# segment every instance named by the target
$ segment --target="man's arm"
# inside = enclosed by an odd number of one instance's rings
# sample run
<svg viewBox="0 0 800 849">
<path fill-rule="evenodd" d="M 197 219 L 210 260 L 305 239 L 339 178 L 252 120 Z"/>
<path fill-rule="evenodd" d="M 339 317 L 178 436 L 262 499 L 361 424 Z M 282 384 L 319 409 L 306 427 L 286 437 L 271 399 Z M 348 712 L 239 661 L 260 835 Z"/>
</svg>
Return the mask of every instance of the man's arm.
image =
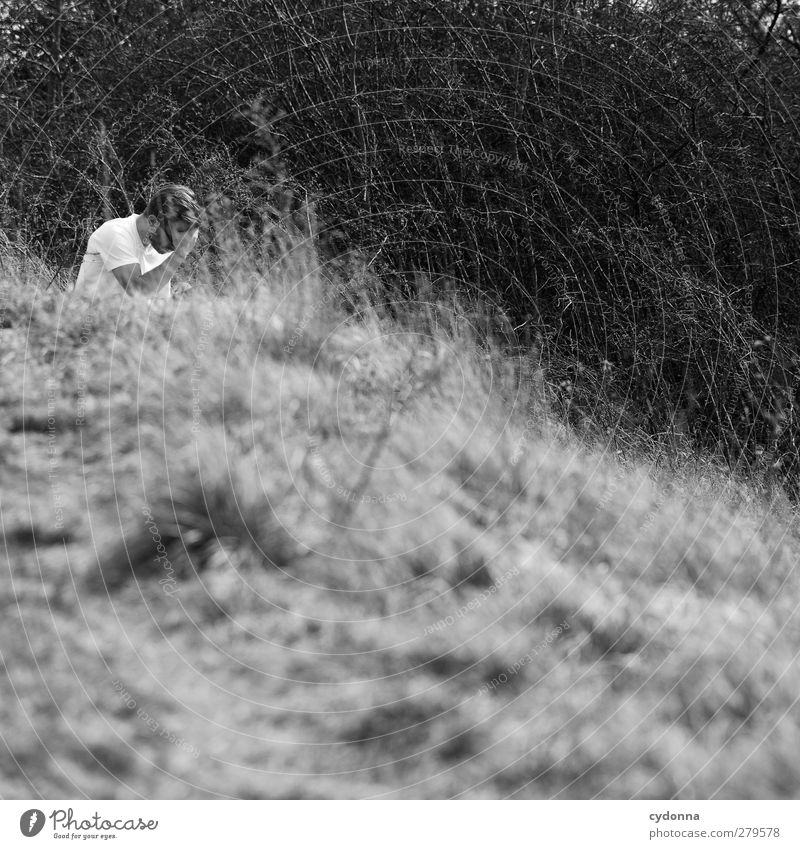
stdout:
<svg viewBox="0 0 800 849">
<path fill-rule="evenodd" d="M 176 272 L 184 262 L 196 243 L 199 231 L 195 228 L 184 236 L 174 250 L 165 261 L 149 271 L 143 274 L 139 263 L 126 264 L 110 270 L 116 279 L 129 294 L 134 290 L 146 294 L 153 294 L 169 283 Z"/>
<path fill-rule="evenodd" d="M 121 266 L 110 271 L 123 288 L 131 295 L 134 291 L 146 294 L 153 294 L 158 291 L 169 282 L 186 258 L 178 256 L 176 250 L 165 261 L 149 271 L 143 274 L 139 263 Z"/>
</svg>

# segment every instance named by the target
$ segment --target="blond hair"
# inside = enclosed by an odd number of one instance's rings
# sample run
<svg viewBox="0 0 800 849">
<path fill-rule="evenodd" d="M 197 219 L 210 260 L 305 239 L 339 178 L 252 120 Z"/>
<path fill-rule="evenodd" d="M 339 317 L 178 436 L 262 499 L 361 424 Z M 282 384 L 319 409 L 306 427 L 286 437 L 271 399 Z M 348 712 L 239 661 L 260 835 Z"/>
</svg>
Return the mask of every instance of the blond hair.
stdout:
<svg viewBox="0 0 800 849">
<path fill-rule="evenodd" d="M 193 191 L 185 185 L 175 184 L 164 184 L 158 187 L 148 203 L 145 214 L 163 218 L 170 222 L 177 221 L 182 221 L 192 225 L 199 224 L 201 209 Z"/>
</svg>

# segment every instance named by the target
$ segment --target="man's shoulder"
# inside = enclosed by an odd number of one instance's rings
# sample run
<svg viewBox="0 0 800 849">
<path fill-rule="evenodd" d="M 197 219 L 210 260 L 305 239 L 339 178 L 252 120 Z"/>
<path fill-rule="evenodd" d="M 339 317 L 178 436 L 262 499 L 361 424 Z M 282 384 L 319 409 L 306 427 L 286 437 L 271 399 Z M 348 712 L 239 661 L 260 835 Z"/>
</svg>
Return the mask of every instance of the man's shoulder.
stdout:
<svg viewBox="0 0 800 849">
<path fill-rule="evenodd" d="M 132 216 L 126 216 L 107 220 L 94 230 L 94 235 L 98 235 L 115 234 L 123 231 L 128 233 L 132 232 L 131 223 Z"/>
<path fill-rule="evenodd" d="M 131 223 L 131 216 L 118 218 L 108 220 L 101 225 L 93 232 L 92 237 L 94 241 L 98 246 L 102 246 L 112 242 L 117 242 L 121 239 L 131 243 L 131 245 L 135 245 Z"/>
<path fill-rule="evenodd" d="M 105 227 L 131 230 L 136 217 L 135 214 L 119 217 L 110 219 L 100 226 Z"/>
</svg>

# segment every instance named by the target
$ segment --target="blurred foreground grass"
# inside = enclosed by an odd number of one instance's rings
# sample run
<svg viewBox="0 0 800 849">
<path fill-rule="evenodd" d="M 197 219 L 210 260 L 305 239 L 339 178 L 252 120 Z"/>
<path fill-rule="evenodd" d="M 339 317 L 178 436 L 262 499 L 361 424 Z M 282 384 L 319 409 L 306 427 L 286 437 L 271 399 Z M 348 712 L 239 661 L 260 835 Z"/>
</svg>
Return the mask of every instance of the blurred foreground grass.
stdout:
<svg viewBox="0 0 800 849">
<path fill-rule="evenodd" d="M 266 276 L 240 270 L 221 295 L 200 285 L 183 301 L 152 306 L 112 297 L 99 304 L 22 281 L 5 264 L 0 341 L 3 578 L 0 584 L 0 795 L 6 798 L 322 798 L 409 797 L 624 798 L 795 797 L 799 791 L 797 540 L 791 509 L 779 500 L 768 505 L 700 457 L 667 474 L 646 461 L 587 447 L 550 411 L 545 368 L 477 342 L 469 314 L 454 304 L 409 304 L 391 319 L 377 313 L 359 293 L 364 281 L 332 281 L 310 263 Z"/>
</svg>

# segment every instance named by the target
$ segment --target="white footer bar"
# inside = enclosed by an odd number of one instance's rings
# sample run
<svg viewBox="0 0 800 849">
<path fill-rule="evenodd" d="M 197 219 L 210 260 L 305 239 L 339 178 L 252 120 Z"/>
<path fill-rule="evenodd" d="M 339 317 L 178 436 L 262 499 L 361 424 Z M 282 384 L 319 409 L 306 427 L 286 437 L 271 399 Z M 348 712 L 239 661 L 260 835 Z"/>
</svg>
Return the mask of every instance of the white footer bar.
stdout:
<svg viewBox="0 0 800 849">
<path fill-rule="evenodd" d="M 800 802 L 788 801 L 231 801 L 142 801 L 23 800 L 0 802 L 0 847 L 87 843 L 126 847 L 268 847 L 296 849 L 435 849 L 538 849 L 542 847 L 615 847 L 735 847 L 800 847 Z"/>
</svg>

